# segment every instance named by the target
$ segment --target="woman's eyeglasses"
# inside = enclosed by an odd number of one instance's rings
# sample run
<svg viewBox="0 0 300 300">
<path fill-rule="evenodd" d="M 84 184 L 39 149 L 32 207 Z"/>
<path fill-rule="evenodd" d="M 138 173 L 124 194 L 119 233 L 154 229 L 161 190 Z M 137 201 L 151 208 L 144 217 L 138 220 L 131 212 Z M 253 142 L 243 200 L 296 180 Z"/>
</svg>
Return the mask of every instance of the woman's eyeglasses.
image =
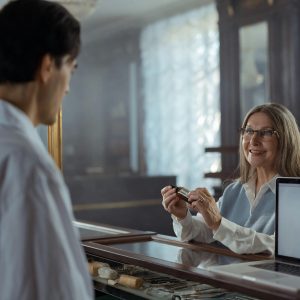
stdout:
<svg viewBox="0 0 300 300">
<path fill-rule="evenodd" d="M 244 139 L 250 140 L 254 135 L 254 133 L 257 133 L 257 135 L 259 138 L 266 139 L 271 139 L 273 135 L 276 135 L 278 139 L 279 137 L 279 135 L 277 131 L 272 129 L 267 129 L 255 130 L 251 128 L 247 127 L 245 128 L 241 128 L 240 131 Z"/>
</svg>

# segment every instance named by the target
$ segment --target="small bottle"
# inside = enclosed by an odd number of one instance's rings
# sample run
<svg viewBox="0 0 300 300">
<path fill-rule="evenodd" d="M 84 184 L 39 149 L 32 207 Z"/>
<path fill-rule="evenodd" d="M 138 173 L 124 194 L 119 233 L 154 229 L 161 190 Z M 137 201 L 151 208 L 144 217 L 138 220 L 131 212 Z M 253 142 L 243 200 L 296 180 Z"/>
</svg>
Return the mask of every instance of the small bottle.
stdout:
<svg viewBox="0 0 300 300">
<path fill-rule="evenodd" d="M 183 187 L 179 187 L 173 186 L 171 187 L 176 189 L 176 193 L 178 197 L 186 202 L 188 202 L 188 195 L 190 191 Z"/>
</svg>

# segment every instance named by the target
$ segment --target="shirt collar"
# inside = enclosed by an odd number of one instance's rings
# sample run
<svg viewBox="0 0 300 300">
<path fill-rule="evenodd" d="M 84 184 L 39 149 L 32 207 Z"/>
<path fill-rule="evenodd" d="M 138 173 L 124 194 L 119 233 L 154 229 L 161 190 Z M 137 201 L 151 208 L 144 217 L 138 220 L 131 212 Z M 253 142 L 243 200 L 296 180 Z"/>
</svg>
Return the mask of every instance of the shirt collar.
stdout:
<svg viewBox="0 0 300 300">
<path fill-rule="evenodd" d="M 266 183 L 268 185 L 274 195 L 276 192 L 276 179 L 281 175 L 277 174 L 276 174 L 270 181 Z"/>
<path fill-rule="evenodd" d="M 261 187 L 257 194 L 256 193 L 256 181 L 257 177 L 255 172 L 243 186 L 245 190 L 246 196 L 249 202 L 252 211 L 257 205 L 263 197 L 266 192 L 267 192 L 269 188 L 274 195 L 275 195 L 276 187 L 276 179 L 279 175 L 277 174 L 269 181 L 263 185 Z"/>
<path fill-rule="evenodd" d="M 34 141 L 39 144 L 43 142 L 41 140 L 36 129 L 31 121 L 25 113 L 15 106 L 8 102 L 0 99 L 0 126 L 8 127 L 10 128 L 14 128 L 15 130 L 20 132 L 28 137 L 29 139 Z"/>
<path fill-rule="evenodd" d="M 250 191 L 254 193 L 255 189 L 256 181 L 257 177 L 254 173 L 246 183 L 244 183 L 244 187 L 246 191 Z M 274 195 L 276 192 L 276 178 L 279 177 L 279 174 L 276 174 L 272 179 L 264 184 L 261 188 L 265 187 L 269 187 Z"/>
</svg>

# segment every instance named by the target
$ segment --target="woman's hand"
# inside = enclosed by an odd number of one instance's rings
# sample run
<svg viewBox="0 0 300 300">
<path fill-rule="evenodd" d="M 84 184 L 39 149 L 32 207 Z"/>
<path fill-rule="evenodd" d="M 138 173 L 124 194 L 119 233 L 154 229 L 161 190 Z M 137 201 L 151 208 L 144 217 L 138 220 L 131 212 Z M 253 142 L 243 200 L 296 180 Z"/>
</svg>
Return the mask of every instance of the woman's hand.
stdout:
<svg viewBox="0 0 300 300">
<path fill-rule="evenodd" d="M 186 217 L 187 213 L 187 206 L 185 202 L 179 198 L 176 194 L 176 189 L 171 187 L 172 186 L 166 186 L 161 190 L 161 194 L 163 198 L 162 203 L 163 206 L 166 211 L 175 216 L 179 219 L 183 219 Z"/>
<path fill-rule="evenodd" d="M 217 230 L 218 229 L 221 222 L 222 217 L 220 213 L 214 198 L 209 193 L 206 188 L 197 188 L 197 189 L 189 193 L 189 199 L 190 206 L 192 209 L 201 213 L 208 227 L 213 230 Z"/>
</svg>

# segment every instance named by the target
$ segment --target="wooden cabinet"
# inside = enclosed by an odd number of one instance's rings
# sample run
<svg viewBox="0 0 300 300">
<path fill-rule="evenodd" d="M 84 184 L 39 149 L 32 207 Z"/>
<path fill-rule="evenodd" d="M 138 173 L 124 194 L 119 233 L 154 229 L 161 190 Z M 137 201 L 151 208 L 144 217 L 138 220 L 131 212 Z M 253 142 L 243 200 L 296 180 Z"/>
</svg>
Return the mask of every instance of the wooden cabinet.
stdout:
<svg viewBox="0 0 300 300">
<path fill-rule="evenodd" d="M 99 222 L 116 226 L 126 227 L 138 230 L 153 231 L 164 234 L 173 235 L 172 220 L 169 213 L 164 210 L 161 203 L 162 199 L 160 192 L 161 188 L 167 185 L 176 185 L 176 176 L 99 176 L 95 175 L 91 176 L 78 176 L 66 177 L 66 182 L 69 188 L 73 204 L 73 208 L 76 219 L 94 222 Z"/>
</svg>

